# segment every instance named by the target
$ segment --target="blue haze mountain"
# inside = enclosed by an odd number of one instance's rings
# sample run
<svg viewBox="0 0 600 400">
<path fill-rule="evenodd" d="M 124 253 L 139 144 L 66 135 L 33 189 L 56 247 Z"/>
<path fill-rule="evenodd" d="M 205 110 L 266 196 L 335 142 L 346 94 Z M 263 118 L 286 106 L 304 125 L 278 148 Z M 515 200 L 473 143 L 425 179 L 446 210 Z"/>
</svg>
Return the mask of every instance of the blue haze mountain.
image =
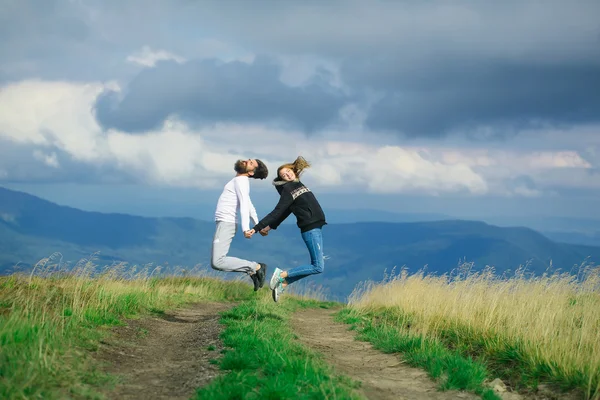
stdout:
<svg viewBox="0 0 600 400">
<path fill-rule="evenodd" d="M 517 227 L 499 227 L 479 221 L 443 220 L 408 222 L 371 222 L 337 223 L 334 211 L 331 223 L 324 228 L 325 253 L 327 258 L 325 273 L 312 279 L 309 283 L 322 286 L 331 296 L 347 296 L 360 281 L 382 279 L 385 271 L 406 266 L 411 274 L 426 266 L 429 273 L 443 274 L 455 269 L 461 261 L 474 262 L 476 270 L 491 265 L 501 274 L 528 262 L 530 271 L 541 274 L 551 265 L 566 272 L 587 260 L 596 263 L 600 260 L 600 247 L 579 245 L 556 242 L 529 228 Z M 74 263 L 99 251 L 97 263 L 102 266 L 124 261 L 131 265 L 160 265 L 166 273 L 176 266 L 209 270 L 210 249 L 214 227 L 212 222 L 188 218 L 151 218 L 120 214 L 89 212 L 55 204 L 34 196 L 0 187 L 0 273 L 11 273 L 18 262 L 20 269 L 27 270 L 39 260 L 60 251 L 64 262 Z M 233 240 L 232 255 L 265 262 L 272 267 L 278 266 L 283 268 L 308 262 L 308 256 L 297 227 L 288 222 L 265 238 L 261 237 L 245 240 L 239 235 Z"/>
</svg>

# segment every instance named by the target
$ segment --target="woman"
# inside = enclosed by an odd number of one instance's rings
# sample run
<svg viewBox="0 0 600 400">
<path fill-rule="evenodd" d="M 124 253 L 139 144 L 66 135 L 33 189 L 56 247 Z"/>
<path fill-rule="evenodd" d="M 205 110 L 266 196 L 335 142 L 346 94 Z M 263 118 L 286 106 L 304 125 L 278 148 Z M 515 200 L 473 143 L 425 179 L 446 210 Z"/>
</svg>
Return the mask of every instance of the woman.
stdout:
<svg viewBox="0 0 600 400">
<path fill-rule="evenodd" d="M 275 229 L 292 213 L 297 217 L 297 226 L 301 229 L 301 234 L 310 254 L 311 264 L 299 266 L 286 271 L 276 268 L 270 281 L 270 287 L 272 291 L 274 301 L 277 302 L 280 295 L 288 285 L 310 275 L 322 273 L 324 268 L 323 245 L 322 228 L 326 223 L 324 212 L 313 193 L 299 180 L 300 176 L 305 169 L 311 166 L 303 157 L 299 157 L 292 163 L 283 165 L 278 168 L 277 175 L 273 183 L 280 195 L 280 199 L 274 210 L 266 216 L 247 233 L 246 237 L 250 237 L 256 232 L 260 232 L 263 236 L 267 235 L 269 230 Z"/>
</svg>

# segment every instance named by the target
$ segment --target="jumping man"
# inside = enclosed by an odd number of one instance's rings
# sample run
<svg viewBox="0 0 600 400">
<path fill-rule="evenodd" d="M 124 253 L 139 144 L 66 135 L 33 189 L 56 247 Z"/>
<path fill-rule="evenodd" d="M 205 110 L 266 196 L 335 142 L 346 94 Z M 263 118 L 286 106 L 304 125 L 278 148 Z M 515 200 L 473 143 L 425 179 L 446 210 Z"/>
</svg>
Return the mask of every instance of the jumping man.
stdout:
<svg viewBox="0 0 600 400">
<path fill-rule="evenodd" d="M 245 233 L 250 230 L 250 216 L 254 220 L 254 224 L 258 223 L 258 216 L 250 198 L 249 178 L 258 179 L 265 179 L 268 175 L 268 169 L 262 161 L 257 159 L 250 159 L 246 160 L 238 160 L 233 167 L 237 175 L 228 182 L 219 198 L 215 214 L 216 230 L 214 235 L 212 247 L 211 263 L 212 269 L 228 272 L 240 272 L 248 274 L 254 283 L 255 292 L 264 285 L 267 268 L 266 264 L 227 256 L 233 238 L 237 231 L 237 213 L 239 209 L 241 229 Z"/>
</svg>

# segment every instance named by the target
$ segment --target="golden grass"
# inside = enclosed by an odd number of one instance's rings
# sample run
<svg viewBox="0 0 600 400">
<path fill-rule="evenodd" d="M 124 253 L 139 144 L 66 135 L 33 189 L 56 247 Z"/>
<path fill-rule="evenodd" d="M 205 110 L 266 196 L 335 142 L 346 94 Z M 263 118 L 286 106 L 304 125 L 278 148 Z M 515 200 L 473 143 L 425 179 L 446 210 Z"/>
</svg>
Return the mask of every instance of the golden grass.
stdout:
<svg viewBox="0 0 600 400">
<path fill-rule="evenodd" d="M 302 300 L 311 300 L 325 302 L 330 301 L 330 296 L 327 289 L 321 285 L 316 285 L 309 281 L 303 284 L 303 281 L 294 282 L 294 284 L 287 286 L 285 293 L 286 297 L 290 295 L 297 299 Z"/>
<path fill-rule="evenodd" d="M 519 344 L 527 357 L 525 361 L 534 366 L 543 364 L 551 368 L 550 374 L 563 379 L 584 380 L 583 387 L 588 397 L 599 398 L 600 394 L 600 267 L 589 267 L 581 269 L 577 277 L 567 274 L 556 274 L 533 277 L 518 273 L 508 279 L 502 279 L 494 275 L 492 269 L 479 273 L 437 277 L 421 274 L 409 275 L 404 271 L 381 284 L 368 284 L 354 292 L 349 298 L 349 306 L 360 312 L 391 308 L 411 317 L 411 329 L 424 335 L 437 336 L 449 329 L 454 329 L 456 334 L 494 339 L 488 341 L 487 346 L 497 346 L 501 343 Z"/>
</svg>

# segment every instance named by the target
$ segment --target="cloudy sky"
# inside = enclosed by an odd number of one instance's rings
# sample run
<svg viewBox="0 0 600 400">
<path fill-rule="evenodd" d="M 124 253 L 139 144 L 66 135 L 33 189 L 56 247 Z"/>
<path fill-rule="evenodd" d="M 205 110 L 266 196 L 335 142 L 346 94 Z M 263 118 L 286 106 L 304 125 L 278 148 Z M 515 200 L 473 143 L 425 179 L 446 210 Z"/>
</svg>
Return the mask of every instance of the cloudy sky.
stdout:
<svg viewBox="0 0 600 400">
<path fill-rule="evenodd" d="M 600 2 L 594 0 L 440 1 L 334 0 L 330 1 L 52 0 L 0 0 L 0 185 L 19 189 L 80 208 L 159 215 L 192 214 L 196 203 L 211 209 L 237 158 L 258 157 L 272 168 L 301 154 L 315 165 L 304 179 L 329 208 L 374 208 L 392 211 L 444 213 L 459 216 L 537 214 L 600 217 L 600 81 Z M 266 212 L 277 196 L 268 181 L 253 182 L 252 195 Z"/>
</svg>

